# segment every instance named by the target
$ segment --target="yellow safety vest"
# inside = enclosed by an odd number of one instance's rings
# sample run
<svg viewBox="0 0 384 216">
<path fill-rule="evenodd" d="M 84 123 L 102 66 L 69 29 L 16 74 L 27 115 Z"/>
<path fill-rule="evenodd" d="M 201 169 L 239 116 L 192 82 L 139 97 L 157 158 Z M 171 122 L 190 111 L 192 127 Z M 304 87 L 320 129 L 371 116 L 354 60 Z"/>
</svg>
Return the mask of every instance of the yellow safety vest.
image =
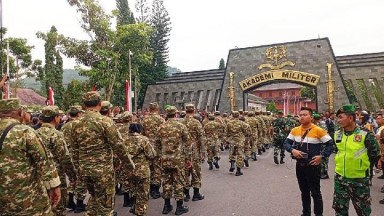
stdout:
<svg viewBox="0 0 384 216">
<path fill-rule="evenodd" d="M 364 143 L 367 133 L 367 132 L 359 129 L 355 129 L 355 132 L 348 136 L 344 134 L 344 132 L 339 130 L 335 134 L 335 140 L 338 151 L 335 157 L 335 172 L 340 175 L 347 178 L 365 178 L 367 175 L 367 171 L 370 167 L 370 163 L 368 155 L 367 150 Z"/>
</svg>

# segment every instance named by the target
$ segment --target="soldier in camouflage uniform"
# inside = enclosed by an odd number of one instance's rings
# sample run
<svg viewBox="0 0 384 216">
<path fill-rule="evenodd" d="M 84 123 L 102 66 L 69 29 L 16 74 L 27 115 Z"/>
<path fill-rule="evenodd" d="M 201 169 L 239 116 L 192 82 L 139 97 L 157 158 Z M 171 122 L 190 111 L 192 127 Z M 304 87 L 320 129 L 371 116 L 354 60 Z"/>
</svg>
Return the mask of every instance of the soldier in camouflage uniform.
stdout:
<svg viewBox="0 0 384 216">
<path fill-rule="evenodd" d="M 155 101 L 154 103 L 150 103 L 149 107 L 150 113 L 149 115 L 145 116 L 143 120 L 144 136 L 148 137 L 151 144 L 154 148 L 156 152 L 156 157 L 152 160 L 150 165 L 151 173 L 150 194 L 152 198 L 157 199 L 161 197 L 160 191 L 159 191 L 161 184 L 162 169 L 161 164 L 161 148 L 160 143 L 156 142 L 158 139 L 158 135 L 160 126 L 166 122 L 159 114 L 159 106 Z"/>
<path fill-rule="evenodd" d="M 251 140 L 252 142 L 251 132 L 249 134 L 250 135 L 245 137 L 244 148 L 244 163 L 245 167 L 249 167 L 249 159 L 251 156 Z M 250 130 L 251 131 L 251 127 L 250 126 L 247 122 L 245 114 L 239 117 L 239 120 L 243 121 L 247 126 Z M 246 111 L 242 112 L 245 113 Z"/>
<path fill-rule="evenodd" d="M 285 139 L 288 135 L 290 130 L 287 126 L 287 122 L 285 118 L 283 117 L 283 113 L 280 109 L 277 113 L 278 117 L 273 121 L 273 125 L 274 131 L 273 135 L 274 155 L 274 160 L 275 164 L 279 164 L 278 157 L 280 151 L 280 164 L 284 164 L 285 152 L 284 143 Z"/>
<path fill-rule="evenodd" d="M 59 108 L 56 106 L 47 106 L 42 109 L 41 118 L 42 116 L 42 126 L 37 131 L 41 138 L 46 148 L 52 153 L 55 164 L 60 178 L 61 183 L 61 201 L 57 207 L 53 210 L 56 216 L 65 216 L 66 207 L 68 198 L 67 197 L 66 173 L 72 183 L 76 182 L 76 170 L 73 163 L 68 150 L 67 145 L 64 138 L 64 134 L 60 131 L 56 130 L 56 126 L 58 125 L 60 120 L 59 115 Z"/>
<path fill-rule="evenodd" d="M 127 140 L 125 140 L 128 149 L 133 161 L 136 165 L 134 170 L 124 169 L 122 170 L 127 170 L 127 182 L 124 182 L 124 184 L 129 184 L 128 188 L 130 188 L 134 195 L 134 203 L 130 212 L 138 216 L 146 215 L 148 207 L 149 194 L 150 184 L 150 161 L 155 157 L 156 153 L 153 147 L 150 143 L 148 138 L 140 134 L 143 130 L 142 126 L 137 123 L 133 123 L 129 125 L 129 135 Z"/>
<path fill-rule="evenodd" d="M 71 106 L 69 111 L 70 119 L 67 123 L 65 123 L 61 130 L 63 132 L 66 144 L 71 157 L 74 161 L 78 161 L 78 156 L 77 155 L 73 155 L 73 149 L 72 138 L 73 140 L 72 130 L 73 126 L 78 122 L 78 120 L 83 112 L 82 107 L 79 105 L 74 105 L 72 106 Z M 87 192 L 86 187 L 78 178 L 76 185 L 70 185 L 68 188 L 68 203 L 67 208 L 75 209 L 74 210 L 75 213 L 79 213 L 85 210 L 84 200 Z M 74 193 L 76 194 L 76 197 L 77 201 L 75 205 L 74 201 Z M 78 170 L 78 164 L 74 163 L 76 170 Z"/>
<path fill-rule="evenodd" d="M 20 103 L 18 99 L 10 99 L 6 100 L 0 100 L 0 135 L 8 131 L 0 146 L 0 215 L 7 216 L 22 215 L 45 216 L 54 216 L 51 207 L 52 202 L 55 209 L 60 200 L 60 186 L 61 182 L 54 164 L 50 157 L 50 153 L 45 147 L 38 135 L 31 127 L 19 124 L 22 119 L 23 113 L 20 107 Z M 47 190 L 49 190 L 50 198 L 48 196 Z"/>
<path fill-rule="evenodd" d="M 335 174 L 333 208 L 335 209 L 336 215 L 348 215 L 349 204 L 351 199 L 357 214 L 360 215 L 367 216 L 371 214 L 371 200 L 369 184 L 369 174 L 370 164 L 375 164 L 380 157 L 380 153 L 377 141 L 371 132 L 363 128 L 359 128 L 355 123 L 356 119 L 355 109 L 355 105 L 345 105 L 337 111 L 337 121 L 342 129 L 335 132 L 334 140 L 338 151 L 335 157 Z"/>
<path fill-rule="evenodd" d="M 232 145 L 232 151 L 231 151 L 229 159 L 231 164 L 231 167 L 229 171 L 232 172 L 235 170 L 235 163 L 236 161 L 237 173 L 236 171 L 236 176 L 238 176 L 242 175 L 241 169 L 244 165 L 244 149 L 246 138 L 250 136 L 251 130 L 248 124 L 240 120 L 239 119 L 240 115 L 238 111 L 233 111 L 232 116 L 233 116 L 233 120 L 228 123 L 227 128 L 227 139 L 230 145 Z"/>
<path fill-rule="evenodd" d="M 134 168 L 134 165 L 129 154 L 124 146 L 122 138 L 111 118 L 103 116 L 99 113 L 101 106 L 100 94 L 95 91 L 84 93 L 83 98 L 84 106 L 86 110 L 79 121 L 74 127 L 72 132 L 74 137 L 73 146 L 74 154 L 80 155 L 75 163 L 79 163 L 79 176 L 86 186 L 91 196 L 86 209 L 85 215 L 104 215 L 109 216 L 113 214 L 115 189 L 115 182 L 113 162 L 113 152 L 117 155 L 122 162 Z"/>
<path fill-rule="evenodd" d="M 205 157 L 206 147 L 204 141 L 204 131 L 202 126 L 200 122 L 193 117 L 195 112 L 195 108 L 193 104 L 188 104 L 185 106 L 187 115 L 182 123 L 187 127 L 190 135 L 192 148 L 192 168 L 186 168 L 185 172 L 186 180 L 186 184 L 184 190 L 185 197 L 184 201 L 189 201 L 190 197 L 189 192 L 189 188 L 193 186 L 193 194 L 192 201 L 196 201 L 204 199 L 204 197 L 199 191 L 201 187 L 201 162 Z"/>
<path fill-rule="evenodd" d="M 258 139 L 258 131 L 259 129 L 258 120 L 255 116 L 255 114 L 253 111 L 249 111 L 248 113 L 248 117 L 246 120 L 246 124 L 247 122 L 250 126 L 251 130 L 250 144 L 251 148 L 251 155 L 248 155 L 248 157 L 252 157 L 253 161 L 257 161 L 256 153 L 258 149 L 257 145 Z"/>
<path fill-rule="evenodd" d="M 111 117 L 112 113 L 111 108 L 112 110 L 113 105 L 108 101 L 102 101 L 101 104 L 100 114 L 104 116 Z"/>
<path fill-rule="evenodd" d="M 259 138 L 257 143 L 258 149 L 258 154 L 261 155 L 262 155 L 262 152 L 265 152 L 264 143 L 264 138 L 266 133 L 265 132 L 266 124 L 262 116 L 260 111 L 256 111 L 255 114 L 256 114 L 255 118 L 257 119 L 258 127 L 258 136 Z"/>
<path fill-rule="evenodd" d="M 220 137 L 224 136 L 225 132 L 225 130 L 224 125 L 219 123 L 215 121 L 215 116 L 213 115 L 208 115 L 209 122 L 208 123 L 204 125 L 204 129 L 206 137 L 207 156 L 208 158 L 209 170 L 212 170 L 214 165 L 216 169 L 219 169 L 219 165 L 218 162 L 220 159 L 220 151 L 219 146 L 220 148 L 221 141 Z"/>
<path fill-rule="evenodd" d="M 184 199 L 183 191 L 185 180 L 185 168 L 189 168 L 192 166 L 191 159 L 191 148 L 190 144 L 191 142 L 187 127 L 176 120 L 176 115 L 177 109 L 173 106 L 169 106 L 166 110 L 168 120 L 163 124 L 160 127 L 158 135 L 161 143 L 161 160 L 163 172 L 162 178 L 163 186 L 163 197 L 165 201 L 162 213 L 167 214 L 174 208 L 171 204 L 170 199 L 173 195 L 177 203 L 177 206 L 175 214 L 178 215 L 188 212 L 188 207 L 183 206 L 183 197 Z"/>
</svg>

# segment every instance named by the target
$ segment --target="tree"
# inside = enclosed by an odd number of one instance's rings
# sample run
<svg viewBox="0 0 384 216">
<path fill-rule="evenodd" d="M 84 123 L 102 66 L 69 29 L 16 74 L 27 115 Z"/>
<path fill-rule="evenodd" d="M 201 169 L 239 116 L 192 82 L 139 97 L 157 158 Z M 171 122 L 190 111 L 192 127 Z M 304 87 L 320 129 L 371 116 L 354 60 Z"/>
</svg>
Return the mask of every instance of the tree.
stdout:
<svg viewBox="0 0 384 216">
<path fill-rule="evenodd" d="M 146 0 L 136 0 L 135 7 L 138 14 L 137 22 L 140 23 L 148 23 L 149 21 L 149 12 L 150 10 L 148 4 Z"/>
<path fill-rule="evenodd" d="M 221 58 L 219 65 L 219 69 L 225 69 L 225 62 L 223 58 Z"/>
<path fill-rule="evenodd" d="M 277 112 L 276 105 L 274 102 L 269 102 L 266 106 L 266 110 L 274 113 Z"/>
<path fill-rule="evenodd" d="M 117 24 L 118 25 L 134 24 L 135 23 L 135 19 L 133 14 L 130 9 L 128 2 L 128 0 L 116 0 L 117 14 L 116 12 Z"/>
<path fill-rule="evenodd" d="M 41 91 L 47 96 L 49 88 L 51 86 L 55 93 L 55 105 L 62 107 L 64 99 L 63 72 L 63 61 L 59 51 L 57 49 L 59 37 L 56 27 L 52 26 L 49 32 L 45 33 L 39 32 L 37 33 L 37 37 L 45 41 L 45 62 L 44 69 L 40 71 L 39 76 L 38 74 L 38 79 L 41 83 L 42 88 Z"/>
<path fill-rule="evenodd" d="M 82 82 L 77 80 L 72 80 L 68 85 L 66 90 L 65 91 L 64 96 L 63 109 L 67 110 L 68 108 L 74 104 L 79 103 L 77 104 L 82 104 L 82 94 L 88 90 L 85 90 L 84 92 L 84 87 L 85 83 Z"/>
<path fill-rule="evenodd" d="M 153 29 L 153 33 L 151 36 L 151 47 L 154 51 L 153 66 L 153 70 L 159 80 L 164 79 L 167 75 L 167 65 L 169 54 L 168 45 L 171 28 L 170 26 L 171 24 L 169 15 L 165 7 L 164 8 L 163 0 L 153 0 L 152 9 L 152 13 L 150 17 L 150 24 Z"/>
<path fill-rule="evenodd" d="M 305 97 L 312 100 L 313 101 L 317 100 L 316 99 L 316 96 L 314 92 L 314 89 L 312 87 L 304 86 L 303 86 L 300 91 L 301 97 Z"/>
</svg>

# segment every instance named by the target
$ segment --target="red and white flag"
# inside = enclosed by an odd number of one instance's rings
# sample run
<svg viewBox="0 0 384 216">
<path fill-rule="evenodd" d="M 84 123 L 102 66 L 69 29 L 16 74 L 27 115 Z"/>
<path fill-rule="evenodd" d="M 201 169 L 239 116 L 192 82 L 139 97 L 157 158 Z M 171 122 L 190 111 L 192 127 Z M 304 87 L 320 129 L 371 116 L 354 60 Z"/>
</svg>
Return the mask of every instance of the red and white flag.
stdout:
<svg viewBox="0 0 384 216">
<path fill-rule="evenodd" d="M 53 87 L 49 87 L 48 96 L 49 104 L 50 106 L 54 106 L 54 92 L 52 88 Z"/>
<path fill-rule="evenodd" d="M 127 111 L 131 112 L 131 108 L 130 105 L 131 101 L 130 92 L 130 82 L 129 84 L 128 80 L 126 80 L 125 87 L 125 91 L 126 95 L 125 93 L 126 99 L 125 97 L 126 101 L 126 111 Z"/>
</svg>

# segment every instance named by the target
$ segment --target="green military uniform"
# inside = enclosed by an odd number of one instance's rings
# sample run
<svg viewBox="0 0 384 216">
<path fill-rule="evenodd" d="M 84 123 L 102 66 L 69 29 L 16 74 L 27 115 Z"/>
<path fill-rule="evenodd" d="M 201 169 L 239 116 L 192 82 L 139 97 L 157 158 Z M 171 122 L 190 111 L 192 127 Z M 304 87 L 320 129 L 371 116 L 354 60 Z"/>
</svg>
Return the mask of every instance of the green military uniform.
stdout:
<svg viewBox="0 0 384 216">
<path fill-rule="evenodd" d="M 74 154 L 79 155 L 77 163 L 79 164 L 79 176 L 86 186 L 91 196 L 90 200 L 88 203 L 85 215 L 112 215 L 114 206 L 115 184 L 113 161 L 113 153 L 115 153 L 123 163 L 134 165 L 125 147 L 121 136 L 114 124 L 112 119 L 101 115 L 94 104 L 100 103 L 100 96 L 98 92 L 94 91 L 85 93 L 83 97 L 84 104 L 89 106 L 78 123 L 74 126 L 73 130 L 74 140 L 73 144 Z"/>
<path fill-rule="evenodd" d="M 371 200 L 369 184 L 369 174 L 370 164 L 375 164 L 377 161 L 380 155 L 377 142 L 373 134 L 366 130 L 355 126 L 354 131 L 348 131 L 340 130 L 336 131 L 334 139 L 338 150 L 335 159 L 335 174 L 333 208 L 335 209 L 336 215 L 348 215 L 349 203 L 351 198 L 357 214 L 367 216 L 371 214 Z M 342 113 L 351 114 L 355 113 L 355 107 L 352 105 L 345 105 L 337 111 L 337 117 Z"/>
<path fill-rule="evenodd" d="M 209 115 L 208 118 L 210 121 L 204 125 L 203 129 L 204 129 L 205 134 L 206 138 L 206 142 L 205 146 L 207 147 L 207 161 L 209 165 L 209 169 L 212 170 L 213 168 L 213 163 L 218 170 L 219 166 L 218 162 L 220 159 L 220 149 L 221 139 L 220 137 L 224 136 L 225 132 L 225 130 L 224 125 L 219 123 L 215 121 L 215 117 L 213 115 Z"/>
<path fill-rule="evenodd" d="M 244 163 L 245 167 L 249 167 L 249 159 L 251 156 L 251 149 L 252 135 L 251 130 L 252 130 L 250 126 L 247 122 L 247 116 L 243 115 L 240 115 L 239 120 L 243 121 L 246 124 L 250 131 L 249 135 L 245 137 L 244 148 Z M 244 112 L 245 114 L 245 111 Z"/>
<path fill-rule="evenodd" d="M 281 116 L 280 116 L 273 121 L 274 134 L 273 136 L 274 154 L 274 162 L 279 165 L 278 157 L 280 152 L 280 163 L 282 164 L 284 163 L 285 153 L 284 142 L 286 137 L 287 137 L 290 130 L 287 126 L 287 121 Z M 282 111 L 279 111 L 278 114 L 283 115 Z"/>
<path fill-rule="evenodd" d="M 53 210 L 56 216 L 65 216 L 68 197 L 67 190 L 66 178 L 66 174 L 67 174 L 71 182 L 75 182 L 76 178 L 76 170 L 71 158 L 64 138 L 64 134 L 60 131 L 56 130 L 54 125 L 48 122 L 53 121 L 59 114 L 59 108 L 55 106 L 47 106 L 42 109 L 41 117 L 42 117 L 44 123 L 42 125 L 37 131 L 45 146 L 50 152 L 53 156 L 53 160 L 57 168 L 61 183 L 61 200 L 58 206 Z"/>
<path fill-rule="evenodd" d="M 251 129 L 250 144 L 250 148 L 251 146 L 250 153 L 252 153 L 246 156 L 251 157 L 255 161 L 257 160 L 256 155 L 257 150 L 258 152 L 258 148 L 257 143 L 259 138 L 258 135 L 259 125 L 258 120 L 255 116 L 254 112 L 253 111 L 249 111 L 248 114 L 248 116 L 246 120 L 246 123 L 248 123 Z"/>
<path fill-rule="evenodd" d="M 25 125 L 21 125 L 19 121 L 15 119 L 7 117 L 3 117 L 0 121 L 0 133 L 2 134 L 7 127 L 12 124 L 17 124 L 8 133 L 4 140 L 0 149 L 0 215 L 7 216 L 20 215 L 43 216 L 53 216 L 50 201 L 48 197 L 47 190 L 58 187 L 61 183 L 57 171 L 53 162 L 49 157 L 49 153 L 36 132 L 30 127 Z M 20 108 L 19 99 L 10 99 L 6 100 L 0 100 L 0 114 L 16 110 Z"/>
</svg>

